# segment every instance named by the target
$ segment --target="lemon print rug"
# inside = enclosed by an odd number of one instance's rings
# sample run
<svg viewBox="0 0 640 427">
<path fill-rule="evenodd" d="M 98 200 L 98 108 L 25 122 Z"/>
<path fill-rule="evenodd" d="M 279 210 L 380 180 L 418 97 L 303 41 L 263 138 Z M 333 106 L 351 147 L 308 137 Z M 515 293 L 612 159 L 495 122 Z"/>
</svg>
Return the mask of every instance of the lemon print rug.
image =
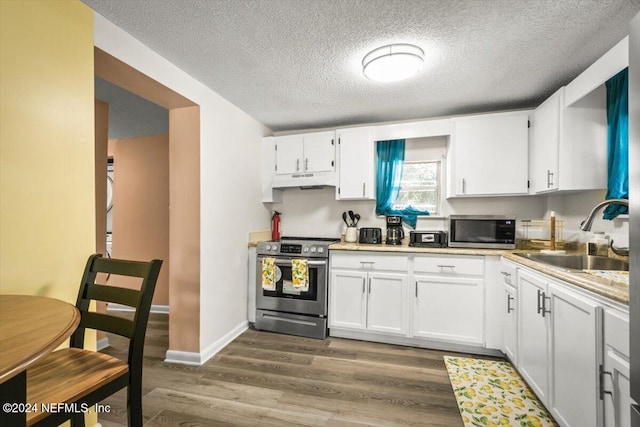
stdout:
<svg viewBox="0 0 640 427">
<path fill-rule="evenodd" d="M 537 427 L 558 426 L 524 381 L 509 362 L 444 356 L 444 360 L 465 427 L 474 426 L 502 426 Z"/>
</svg>

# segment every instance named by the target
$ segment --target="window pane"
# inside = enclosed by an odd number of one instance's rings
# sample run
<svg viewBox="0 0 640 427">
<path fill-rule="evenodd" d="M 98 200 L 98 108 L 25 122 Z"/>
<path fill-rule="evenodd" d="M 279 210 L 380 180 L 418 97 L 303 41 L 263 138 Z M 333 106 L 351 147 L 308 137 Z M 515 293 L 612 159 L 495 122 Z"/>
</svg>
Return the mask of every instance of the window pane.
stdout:
<svg viewBox="0 0 640 427">
<path fill-rule="evenodd" d="M 435 214 L 439 213 L 439 203 L 440 161 L 433 161 L 431 162 L 408 162 L 404 164 L 403 175 L 398 198 L 393 208 L 400 210 L 410 206 L 420 209 L 428 210 L 431 214 Z"/>
</svg>

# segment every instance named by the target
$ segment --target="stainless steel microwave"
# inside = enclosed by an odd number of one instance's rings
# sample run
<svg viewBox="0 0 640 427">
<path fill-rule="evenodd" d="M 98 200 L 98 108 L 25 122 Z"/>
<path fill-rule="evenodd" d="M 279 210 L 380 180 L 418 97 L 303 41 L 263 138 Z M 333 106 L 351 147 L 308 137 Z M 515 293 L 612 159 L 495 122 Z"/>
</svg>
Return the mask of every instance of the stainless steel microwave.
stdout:
<svg viewBox="0 0 640 427">
<path fill-rule="evenodd" d="M 505 249 L 514 249 L 516 246 L 516 216 L 475 215 L 451 215 L 449 218 L 449 247 L 472 248 Z"/>
</svg>

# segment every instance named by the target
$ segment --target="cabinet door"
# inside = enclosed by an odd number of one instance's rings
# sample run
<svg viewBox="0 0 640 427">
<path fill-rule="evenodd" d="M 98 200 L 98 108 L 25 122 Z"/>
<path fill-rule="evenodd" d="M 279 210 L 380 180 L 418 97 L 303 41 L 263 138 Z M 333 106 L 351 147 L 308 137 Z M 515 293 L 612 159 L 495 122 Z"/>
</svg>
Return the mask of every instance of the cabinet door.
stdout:
<svg viewBox="0 0 640 427">
<path fill-rule="evenodd" d="M 532 139 L 530 147 L 530 193 L 537 193 L 557 190 L 559 182 L 558 160 L 559 156 L 560 130 L 560 112 L 562 107 L 563 87 L 534 110 L 532 124 Z"/>
<path fill-rule="evenodd" d="M 602 331 L 602 310 L 596 302 L 552 283 L 548 284 L 548 295 L 550 299 L 549 330 L 551 380 L 549 408 L 553 417 L 563 425 L 572 426 L 597 427 L 599 418 L 598 371 L 600 357 L 598 349 L 602 348 L 598 341 L 598 331 Z"/>
<path fill-rule="evenodd" d="M 405 304 L 406 304 L 407 274 L 383 273 L 369 273 L 368 284 L 367 330 L 371 331 L 402 335 L 406 335 L 407 331 L 407 325 Z"/>
<path fill-rule="evenodd" d="M 413 328 L 412 335 L 459 343 L 484 345 L 484 280 L 482 279 L 429 276 L 416 275 L 414 285 Z"/>
<path fill-rule="evenodd" d="M 516 288 L 505 284 L 504 287 L 504 304 L 503 308 L 504 318 L 504 352 L 513 363 L 516 363 L 517 353 L 517 292 Z"/>
<path fill-rule="evenodd" d="M 548 362 L 547 321 L 548 317 L 544 311 L 543 303 L 546 290 L 546 282 L 531 273 L 522 271 L 518 276 L 518 366 L 521 374 L 542 402 L 546 405 L 548 398 L 548 378 L 547 371 Z"/>
<path fill-rule="evenodd" d="M 316 134 L 310 134 L 304 135 L 304 154 L 302 170 L 308 173 L 333 171 L 335 158 L 335 132 L 321 132 Z"/>
<path fill-rule="evenodd" d="M 329 307 L 329 327 L 347 328 L 358 330 L 366 330 L 366 305 L 367 301 L 366 296 L 367 274 L 362 272 L 338 270 L 332 269 L 330 274 Z"/>
<path fill-rule="evenodd" d="M 604 407 L 604 423 L 605 427 L 631 427 L 630 412 L 631 401 L 630 392 L 630 368 L 628 360 L 611 348 L 605 345 L 604 372 L 602 379 L 604 383 L 602 386 L 606 393 L 603 393 Z"/>
<path fill-rule="evenodd" d="M 300 135 L 291 136 L 279 137 L 275 139 L 276 161 L 276 174 L 293 174 L 303 172 L 303 137 Z"/>
<path fill-rule="evenodd" d="M 366 128 L 342 129 L 337 132 L 338 139 L 339 163 L 339 184 L 337 188 L 337 194 L 336 198 L 339 200 L 375 200 L 374 159 L 375 144 L 373 140 L 373 135 L 372 128 L 368 127 Z"/>
<path fill-rule="evenodd" d="M 453 120 L 452 142 L 454 149 L 453 155 L 455 196 L 515 194 L 528 194 L 528 112 L 494 114 L 459 118 Z"/>
</svg>

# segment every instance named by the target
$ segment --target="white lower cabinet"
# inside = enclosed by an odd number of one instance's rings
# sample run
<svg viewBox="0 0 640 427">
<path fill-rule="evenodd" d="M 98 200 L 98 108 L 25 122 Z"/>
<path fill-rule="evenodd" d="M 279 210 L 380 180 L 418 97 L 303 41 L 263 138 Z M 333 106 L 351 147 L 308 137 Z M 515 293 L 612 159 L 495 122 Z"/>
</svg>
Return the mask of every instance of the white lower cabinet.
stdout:
<svg viewBox="0 0 640 427">
<path fill-rule="evenodd" d="M 604 315 L 604 356 L 603 365 L 600 372 L 601 376 L 600 395 L 604 403 L 604 427 L 631 427 L 630 409 L 631 404 L 630 391 L 629 339 L 629 315 L 618 310 L 607 309 Z"/>
<path fill-rule="evenodd" d="M 504 320 L 503 325 L 504 331 L 504 352 L 509 359 L 513 362 L 516 360 L 518 354 L 517 347 L 517 339 L 518 335 L 517 330 L 517 289 L 511 285 L 505 284 L 504 287 Z"/>
<path fill-rule="evenodd" d="M 500 267 L 499 272 L 502 280 L 501 285 L 500 304 L 497 305 L 497 309 L 502 313 L 502 333 L 503 335 L 502 350 L 512 363 L 516 363 L 518 354 L 518 342 L 517 344 L 518 333 L 517 329 L 518 325 L 518 316 L 519 310 L 518 306 L 517 279 L 517 268 L 511 264 L 504 262 L 500 262 Z"/>
<path fill-rule="evenodd" d="M 598 369 L 601 358 L 597 349 L 601 348 L 598 341 L 602 327 L 602 309 L 596 301 L 579 295 L 553 283 L 549 283 L 547 293 L 543 297 L 550 306 L 548 315 L 549 321 L 549 340 L 550 348 L 549 363 L 551 380 L 548 407 L 552 415 L 561 426 L 597 427 L 600 418 L 598 386 Z"/>
<path fill-rule="evenodd" d="M 603 298 L 595 297 L 548 276 L 527 270 L 518 269 L 517 308 L 518 312 L 518 346 L 515 366 L 560 426 L 570 427 L 629 426 L 629 413 L 628 314 L 612 308 Z"/>
<path fill-rule="evenodd" d="M 412 336 L 429 338 L 458 343 L 484 345 L 484 304 L 482 304 L 484 293 L 484 280 L 480 278 L 466 278 L 416 275 L 414 277 L 414 297 L 415 298 Z"/>
<path fill-rule="evenodd" d="M 406 336 L 408 329 L 408 323 L 406 318 L 407 284 L 407 257 L 395 257 L 391 256 L 386 259 L 376 254 L 339 254 L 331 254 L 331 267 L 329 290 L 329 329 L 344 329 L 354 331 L 364 331 Z"/>
<path fill-rule="evenodd" d="M 429 338 L 434 340 L 479 346 L 484 346 L 485 318 L 485 305 L 484 256 L 445 256 L 439 255 L 418 255 L 414 256 L 413 295 L 413 318 L 411 335 L 415 337 Z"/>
<path fill-rule="evenodd" d="M 521 270 L 518 274 L 518 350 L 518 369 L 529 385 L 545 405 L 548 399 L 548 343 L 547 338 L 548 318 L 543 306 L 546 289 L 546 281 L 538 276 Z"/>
<path fill-rule="evenodd" d="M 369 273 L 368 282 L 367 330 L 391 334 L 406 335 L 407 331 L 406 310 L 406 302 L 407 274 L 393 273 Z"/>
<path fill-rule="evenodd" d="M 366 291 L 367 272 L 337 270 L 332 269 L 330 274 L 329 321 L 329 327 L 338 327 L 356 330 L 366 330 L 366 325 L 367 304 Z"/>
</svg>

